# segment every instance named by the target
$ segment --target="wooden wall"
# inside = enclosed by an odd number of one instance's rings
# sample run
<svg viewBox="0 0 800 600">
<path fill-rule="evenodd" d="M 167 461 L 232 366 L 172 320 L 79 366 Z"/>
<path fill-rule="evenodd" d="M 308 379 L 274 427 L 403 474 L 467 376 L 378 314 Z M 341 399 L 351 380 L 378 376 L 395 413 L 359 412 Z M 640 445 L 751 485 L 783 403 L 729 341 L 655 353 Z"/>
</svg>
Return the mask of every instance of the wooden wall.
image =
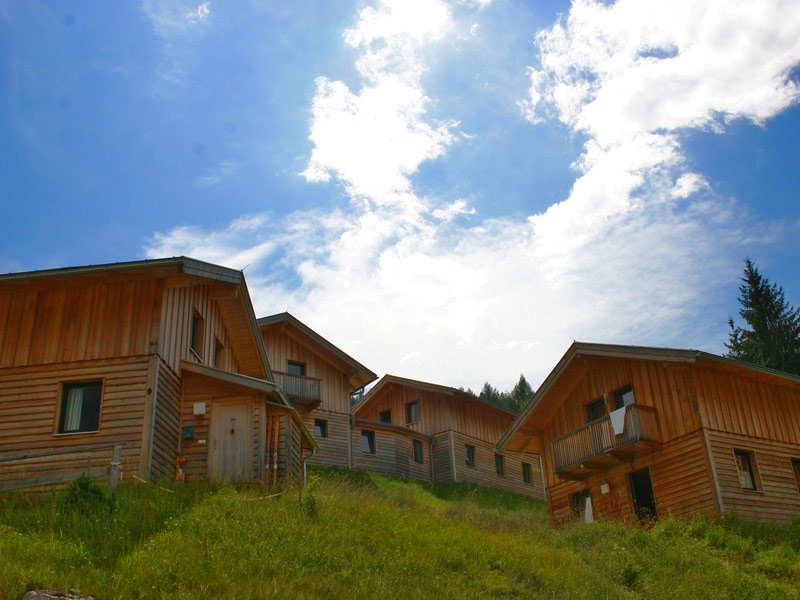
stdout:
<svg viewBox="0 0 800 600">
<path fill-rule="evenodd" d="M 352 445 L 353 469 L 373 472 L 426 482 L 431 482 L 430 441 L 399 431 L 361 425 L 355 425 L 352 434 Z M 361 430 L 375 431 L 375 454 L 368 454 L 361 451 Z M 421 439 L 423 443 L 423 464 L 416 463 L 413 459 L 413 439 Z"/>
<path fill-rule="evenodd" d="M 514 415 L 486 405 L 484 403 L 459 396 L 453 396 L 413 387 L 391 383 L 372 401 L 358 411 L 358 417 L 368 420 L 378 421 L 380 411 L 391 410 L 392 424 L 400 425 L 427 435 L 432 435 L 444 431 L 453 430 L 463 434 L 492 444 L 496 443 L 514 419 Z M 419 403 L 420 421 L 412 424 L 405 424 L 405 404 L 415 401 Z"/>
<path fill-rule="evenodd" d="M 319 465 L 343 468 L 350 468 L 350 415 L 316 409 L 312 411 L 299 410 L 308 431 L 314 435 L 314 419 L 322 419 L 327 421 L 327 438 L 314 437 L 319 447 L 316 455 L 307 462 L 311 465 Z"/>
<path fill-rule="evenodd" d="M 176 467 L 175 461 L 180 443 L 181 427 L 181 398 L 182 390 L 181 381 L 168 365 L 158 358 L 157 369 L 157 378 L 155 390 L 156 397 L 155 402 L 150 479 L 156 482 L 163 478 L 173 479 Z"/>
<path fill-rule="evenodd" d="M 555 476 L 549 444 L 553 438 L 578 428 L 587 422 L 586 405 L 605 394 L 609 403 L 613 403 L 613 392 L 627 385 L 632 385 L 636 404 L 655 407 L 662 442 L 669 442 L 699 429 L 700 421 L 697 395 L 690 366 L 678 363 L 660 362 L 591 356 L 577 358 L 573 367 L 584 369 L 584 373 L 564 398 L 559 398 L 559 406 L 545 427 L 543 437 L 546 443 L 546 484 L 551 487 L 561 481 Z"/>
<path fill-rule="evenodd" d="M 165 290 L 160 322 L 159 353 L 169 367 L 180 374 L 180 360 L 198 362 L 190 351 L 192 321 L 196 310 L 204 320 L 204 342 L 201 356 L 202 364 L 214 367 L 213 358 L 216 340 L 220 341 L 224 348 L 218 360 L 219 368 L 231 372 L 238 372 L 231 346 L 231 341 L 226 330 L 219 305 L 211 296 L 211 285 L 193 285 L 192 286 L 170 287 Z"/>
<path fill-rule="evenodd" d="M 0 368 L 30 365 L 53 364 L 117 357 L 140 356 L 154 351 L 157 342 L 161 295 L 160 282 L 154 279 L 126 279 L 118 277 L 94 278 L 80 277 L 72 280 L 42 281 L 26 284 L 7 284 L 0 287 Z"/>
<path fill-rule="evenodd" d="M 454 481 L 454 475 L 451 445 L 451 431 L 447 431 L 436 434 L 433 438 L 433 467 L 435 481 Z"/>
<path fill-rule="evenodd" d="M 270 326 L 261 329 L 269 363 L 273 370 L 287 372 L 289 361 L 302 363 L 306 364 L 306 376 L 321 379 L 321 403 L 317 409 L 327 412 L 336 412 L 342 414 L 350 414 L 350 388 L 347 376 L 340 368 L 323 358 L 308 345 L 295 337 L 290 335 L 280 326 Z"/>
<path fill-rule="evenodd" d="M 574 519 L 570 505 L 570 495 L 586 488 L 590 489 L 595 518 L 631 521 L 635 519 L 628 477 L 631 472 L 649 467 L 658 516 L 690 517 L 697 514 L 718 514 L 718 506 L 705 449 L 702 432 L 698 431 L 664 444 L 661 450 L 617 465 L 581 481 L 560 480 L 548 488 L 550 511 L 555 524 L 563 524 Z M 610 484 L 610 492 L 602 495 L 599 486 L 603 483 Z"/>
<path fill-rule="evenodd" d="M 0 455 L 15 455 L 27 452 L 73 448 L 110 443 L 124 443 L 122 461 L 126 470 L 135 473 L 139 471 L 142 454 L 142 437 L 148 388 L 152 388 L 152 382 L 148 381 L 148 355 L 122 358 L 6 368 L 0 370 Z M 57 434 L 61 387 L 64 382 L 103 380 L 99 431 L 95 433 Z M 56 467 L 52 461 L 43 461 L 40 465 L 26 461 L 25 469 L 32 472 L 42 466 L 48 469 Z M 4 463 L 3 470 L 13 468 L 12 463 Z"/>
<path fill-rule="evenodd" d="M 454 455 L 455 473 L 455 481 L 469 482 L 484 486 L 503 490 L 530 497 L 544 499 L 544 490 L 541 467 L 537 456 L 529 454 L 511 453 L 501 453 L 504 457 L 505 467 L 503 476 L 497 475 L 495 465 L 495 454 L 494 445 L 453 431 L 451 432 Z M 466 464 L 466 444 L 475 447 L 475 466 L 471 467 Z M 531 468 L 531 484 L 523 482 L 522 467 L 523 462 L 530 464 Z M 437 472 L 437 481 L 442 480 Z"/>
</svg>

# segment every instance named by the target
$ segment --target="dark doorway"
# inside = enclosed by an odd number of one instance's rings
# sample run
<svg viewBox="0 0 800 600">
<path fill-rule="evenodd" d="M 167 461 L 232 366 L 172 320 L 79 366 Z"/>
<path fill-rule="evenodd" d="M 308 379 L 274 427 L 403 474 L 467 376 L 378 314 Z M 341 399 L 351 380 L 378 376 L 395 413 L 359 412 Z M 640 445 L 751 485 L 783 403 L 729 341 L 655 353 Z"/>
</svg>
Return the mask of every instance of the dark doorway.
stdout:
<svg viewBox="0 0 800 600">
<path fill-rule="evenodd" d="M 637 518 L 641 520 L 657 518 L 656 508 L 650 473 L 648 468 L 644 468 L 630 473 L 629 477 L 634 509 Z"/>
</svg>

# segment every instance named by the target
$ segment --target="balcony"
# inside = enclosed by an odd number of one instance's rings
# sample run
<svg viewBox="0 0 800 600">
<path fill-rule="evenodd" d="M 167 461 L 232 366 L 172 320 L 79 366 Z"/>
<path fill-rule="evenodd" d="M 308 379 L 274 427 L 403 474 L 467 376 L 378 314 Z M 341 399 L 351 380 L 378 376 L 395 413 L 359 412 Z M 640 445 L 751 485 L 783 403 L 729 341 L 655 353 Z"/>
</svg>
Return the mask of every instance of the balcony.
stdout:
<svg viewBox="0 0 800 600">
<path fill-rule="evenodd" d="M 321 379 L 291 374 L 285 372 L 273 371 L 275 377 L 275 381 L 283 390 L 289 399 L 296 406 L 309 410 L 316 408 L 321 403 Z"/>
<path fill-rule="evenodd" d="M 600 418 L 552 440 L 551 445 L 553 460 L 556 474 L 563 479 L 580 480 L 614 465 L 654 450 L 660 447 L 658 423 L 654 407 L 633 404 L 628 406 L 625 416 L 623 432 L 616 436 L 608 414 Z"/>
</svg>

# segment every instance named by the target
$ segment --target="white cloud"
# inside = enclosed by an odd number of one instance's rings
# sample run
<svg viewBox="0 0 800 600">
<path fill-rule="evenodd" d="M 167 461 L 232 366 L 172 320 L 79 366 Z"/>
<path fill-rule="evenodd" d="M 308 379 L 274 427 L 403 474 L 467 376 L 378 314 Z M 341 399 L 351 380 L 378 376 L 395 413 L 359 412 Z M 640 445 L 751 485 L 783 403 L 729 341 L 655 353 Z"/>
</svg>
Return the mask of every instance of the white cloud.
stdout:
<svg viewBox="0 0 800 600">
<path fill-rule="evenodd" d="M 182 31 L 199 24 L 207 20 L 211 12 L 210 6 L 212 2 L 206 2 L 196 5 L 185 0 L 142 0 L 141 6 L 143 11 L 159 34 L 163 36 Z"/>
<path fill-rule="evenodd" d="M 667 3 L 620 2 L 609 6 L 582 1 L 575 4 L 567 20 L 540 34 L 541 64 L 531 72 L 532 89 L 525 107 L 531 119 L 557 118 L 588 141 L 575 164 L 577 177 L 568 198 L 527 219 L 481 217 L 465 202 L 417 196 L 412 179 L 422 162 L 440 157 L 458 140 L 454 124 L 431 121 L 423 83 L 427 55 L 455 32 L 446 4 L 387 2 L 363 10 L 344 40 L 360 51 L 357 66 L 363 84 L 355 92 L 340 81 L 319 77 L 313 105 L 310 136 L 314 146 L 304 176 L 311 182 L 335 179 L 350 193 L 350 207 L 327 214 L 305 209 L 277 220 L 261 215 L 238 221 L 218 232 L 182 227 L 155 235 L 148 245 L 148 257 L 184 253 L 235 267 L 248 265 L 248 280 L 259 316 L 288 309 L 371 368 L 452 385 L 480 386 L 484 380 L 509 388 L 521 371 L 536 383 L 547 373 L 572 339 L 680 346 L 717 344 L 725 318 L 697 320 L 717 299 L 719 285 L 736 277 L 747 216 L 744 208 L 715 196 L 702 174 L 691 171 L 681 149 L 681 134 L 692 127 L 723 131 L 729 119 L 744 117 L 761 123 L 793 102 L 797 92 L 785 76 L 798 59 L 796 18 L 766 4 L 689 3 L 670 13 Z M 758 242 L 759 229 L 748 220 L 747 243 Z M 745 19 L 747 7 L 759 13 Z"/>
</svg>

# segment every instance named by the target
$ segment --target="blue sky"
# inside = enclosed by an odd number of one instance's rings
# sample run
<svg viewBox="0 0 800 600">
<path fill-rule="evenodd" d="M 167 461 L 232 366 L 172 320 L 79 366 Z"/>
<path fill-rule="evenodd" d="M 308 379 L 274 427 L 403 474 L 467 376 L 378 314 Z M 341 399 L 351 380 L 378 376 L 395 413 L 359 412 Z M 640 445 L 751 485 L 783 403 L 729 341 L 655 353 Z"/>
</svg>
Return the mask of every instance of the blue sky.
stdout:
<svg viewBox="0 0 800 600">
<path fill-rule="evenodd" d="M 259 316 L 287 309 L 376 371 L 477 388 L 485 380 L 509 388 L 521 372 L 538 384 L 572 340 L 694 347 L 722 353 L 728 315 L 735 313 L 738 278 L 744 257 L 751 256 L 768 276 L 783 285 L 792 304 L 800 304 L 800 220 L 798 216 L 800 15 L 788 2 L 596 3 L 490 1 L 258 2 L 0 2 L 0 273 L 184 254 L 245 270 Z"/>
</svg>

